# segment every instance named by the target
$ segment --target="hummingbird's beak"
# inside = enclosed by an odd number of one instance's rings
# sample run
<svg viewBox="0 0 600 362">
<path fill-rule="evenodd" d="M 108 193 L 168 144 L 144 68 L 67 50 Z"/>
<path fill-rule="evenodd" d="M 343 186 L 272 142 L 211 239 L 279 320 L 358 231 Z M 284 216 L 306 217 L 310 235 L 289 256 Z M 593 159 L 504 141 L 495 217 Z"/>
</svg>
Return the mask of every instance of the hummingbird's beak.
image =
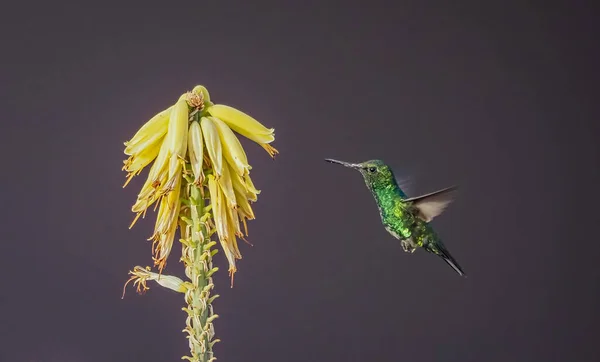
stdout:
<svg viewBox="0 0 600 362">
<path fill-rule="evenodd" d="M 356 169 L 360 166 L 359 165 L 342 161 L 331 159 L 325 159 L 325 161 L 332 163 L 343 165 L 343 166 L 351 168 Z"/>
</svg>

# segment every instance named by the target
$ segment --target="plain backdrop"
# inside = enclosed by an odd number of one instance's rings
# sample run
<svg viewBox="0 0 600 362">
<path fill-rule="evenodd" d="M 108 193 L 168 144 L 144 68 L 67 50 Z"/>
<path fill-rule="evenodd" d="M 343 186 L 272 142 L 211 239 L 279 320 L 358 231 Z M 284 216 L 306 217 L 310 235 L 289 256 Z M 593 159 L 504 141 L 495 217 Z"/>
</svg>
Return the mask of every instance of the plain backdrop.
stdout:
<svg viewBox="0 0 600 362">
<path fill-rule="evenodd" d="M 195 1 L 151 2 L 14 1 L 3 5 L 0 14 L 0 152 L 2 159 L 0 226 L 0 361 L 27 362 L 176 361 L 187 352 L 182 295 L 157 287 L 140 297 L 131 288 L 121 301 L 121 289 L 132 266 L 151 264 L 149 238 L 154 224 L 154 213 L 128 231 L 130 208 L 144 180 L 142 175 L 123 190 L 123 143 L 147 120 L 197 84 L 206 84 L 214 101 L 240 108 L 275 130 L 279 157 L 273 162 L 260 147 L 244 139 L 256 186 L 263 191 L 254 207 L 258 219 L 249 224 L 252 247 L 241 243 L 242 256 L 234 288 L 230 290 L 223 253 L 217 254 L 216 333 L 222 342 L 214 348 L 219 361 L 578 361 L 597 361 L 599 287 L 598 188 L 598 82 L 597 15 L 589 2 L 477 1 Z M 322 161 L 326 157 L 356 162 L 379 157 L 391 165 L 410 197 L 458 183 L 457 200 L 432 223 L 469 278 L 461 278 L 441 260 L 420 250 L 410 256 L 381 226 L 376 207 L 358 173 Z M 177 245 L 165 272 L 182 276 Z"/>
</svg>

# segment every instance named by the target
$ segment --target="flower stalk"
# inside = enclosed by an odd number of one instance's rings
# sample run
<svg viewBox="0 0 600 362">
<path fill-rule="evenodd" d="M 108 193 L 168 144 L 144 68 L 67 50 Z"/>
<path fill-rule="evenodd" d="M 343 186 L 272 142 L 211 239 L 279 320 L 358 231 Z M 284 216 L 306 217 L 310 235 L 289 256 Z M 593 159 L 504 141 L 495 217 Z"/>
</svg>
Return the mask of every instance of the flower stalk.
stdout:
<svg viewBox="0 0 600 362">
<path fill-rule="evenodd" d="M 186 200 L 190 202 L 181 218 L 185 228 L 182 240 L 182 260 L 185 266 L 185 274 L 191 281 L 191 287 L 186 291 L 185 298 L 187 305 L 183 310 L 188 314 L 186 321 L 186 328 L 182 331 L 187 332 L 191 356 L 183 357 L 192 362 L 208 362 L 216 359 L 211 348 L 220 340 L 214 339 L 215 331 L 212 321 L 219 317 L 214 312 L 212 303 L 219 295 L 211 296 L 211 292 L 214 287 L 212 276 L 219 269 L 213 266 L 212 258 L 219 250 L 211 248 L 217 244 L 210 239 L 214 232 L 209 225 L 211 217 L 210 206 L 205 207 L 205 200 L 200 186 L 196 185 L 192 176 L 188 174 L 184 176 L 186 183 Z"/>
<path fill-rule="evenodd" d="M 168 289 L 184 294 L 186 306 L 182 308 L 187 314 L 185 332 L 189 341 L 190 355 L 181 358 L 194 362 L 208 362 L 216 360 L 212 348 L 217 341 L 213 321 L 219 316 L 214 313 L 213 302 L 219 296 L 212 294 L 214 286 L 212 275 L 220 269 L 213 265 L 213 256 L 218 252 L 216 238 L 228 262 L 232 288 L 233 277 L 237 270 L 236 261 L 242 257 L 237 243 L 238 237 L 247 242 L 247 221 L 256 218 L 250 204 L 255 202 L 260 191 L 256 189 L 250 177 L 250 166 L 245 152 L 234 131 L 257 143 L 272 157 L 279 152 L 269 144 L 274 140 L 274 130 L 266 128 L 252 117 L 232 107 L 212 103 L 207 88 L 198 85 L 190 92 L 184 93 L 175 103 L 152 118 L 125 144 L 128 157 L 123 168 L 128 173 L 125 186 L 146 167 L 152 163 L 148 176 L 131 210 L 136 214 L 131 228 L 139 218 L 144 219 L 149 208 L 158 209 L 154 231 L 149 240 L 153 240 L 152 249 L 154 264 L 158 272 L 137 266 L 130 272 L 131 277 L 124 286 L 132 281 L 140 295 L 149 289 L 147 282 L 151 280 Z M 182 248 L 181 260 L 185 268 L 186 282 L 178 277 L 163 274 L 178 231 Z"/>
</svg>

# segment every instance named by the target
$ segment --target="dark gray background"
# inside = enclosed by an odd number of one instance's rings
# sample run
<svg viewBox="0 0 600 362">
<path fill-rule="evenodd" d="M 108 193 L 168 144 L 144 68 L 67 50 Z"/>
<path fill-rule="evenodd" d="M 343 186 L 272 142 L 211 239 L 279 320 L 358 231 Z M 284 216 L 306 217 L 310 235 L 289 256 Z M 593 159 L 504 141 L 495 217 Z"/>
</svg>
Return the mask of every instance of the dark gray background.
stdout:
<svg viewBox="0 0 600 362">
<path fill-rule="evenodd" d="M 120 292 L 130 267 L 150 264 L 150 245 L 144 241 L 152 231 L 154 215 L 130 230 L 130 207 L 144 179 L 140 177 L 123 191 L 122 144 L 148 119 L 197 84 L 207 85 L 215 101 L 241 108 L 276 130 L 276 146 L 282 153 L 274 163 L 260 147 L 245 141 L 256 185 L 263 191 L 256 206 L 257 220 L 249 224 L 253 249 L 243 244 L 235 288 L 229 289 L 225 257 L 218 253 L 216 332 L 223 341 L 214 348 L 220 361 L 598 361 L 597 345 L 600 266 L 598 262 L 598 112 L 596 100 L 599 62 L 594 11 L 590 6 L 521 1 L 357 2 L 298 1 L 266 2 L 194 1 L 110 5 L 106 2 L 15 2 L 3 6 L 0 15 L 1 62 L 0 91 L 2 173 L 0 247 L 0 361 L 174 361 L 187 352 L 181 295 L 155 287 L 141 298 L 131 288 L 123 301 Z M 409 256 L 382 227 L 374 203 L 357 173 L 322 161 L 326 156 L 354 162 L 380 157 L 389 163 L 412 196 L 456 183 L 462 186 L 456 202 L 433 224 L 470 277 L 462 280 L 442 261 L 421 251 Z M 181 275 L 177 252 L 173 253 L 167 272 Z"/>
</svg>

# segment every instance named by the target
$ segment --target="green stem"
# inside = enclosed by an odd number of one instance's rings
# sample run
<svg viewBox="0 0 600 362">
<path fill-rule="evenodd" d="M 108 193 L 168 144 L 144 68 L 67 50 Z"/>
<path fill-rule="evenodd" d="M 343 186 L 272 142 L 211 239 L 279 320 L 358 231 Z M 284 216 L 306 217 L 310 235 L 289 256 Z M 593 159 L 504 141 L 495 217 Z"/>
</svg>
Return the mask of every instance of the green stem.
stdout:
<svg viewBox="0 0 600 362">
<path fill-rule="evenodd" d="M 189 202 L 190 216 L 185 234 L 186 243 L 184 243 L 183 258 L 186 269 L 186 274 L 191 280 L 192 286 L 186 294 L 188 321 L 186 329 L 189 334 L 191 357 L 185 357 L 194 362 L 208 362 L 216 359 L 212 351 L 212 347 L 219 340 L 213 340 L 214 334 L 213 320 L 218 317 L 213 311 L 212 303 L 218 296 L 210 296 L 214 286 L 211 275 L 219 269 L 213 267 L 212 258 L 217 250 L 210 250 L 216 243 L 210 240 L 211 235 L 205 224 L 211 216 L 210 207 L 206 207 L 204 198 L 199 187 L 193 183 L 191 178 L 186 177 L 187 185 L 186 189 Z"/>
</svg>

